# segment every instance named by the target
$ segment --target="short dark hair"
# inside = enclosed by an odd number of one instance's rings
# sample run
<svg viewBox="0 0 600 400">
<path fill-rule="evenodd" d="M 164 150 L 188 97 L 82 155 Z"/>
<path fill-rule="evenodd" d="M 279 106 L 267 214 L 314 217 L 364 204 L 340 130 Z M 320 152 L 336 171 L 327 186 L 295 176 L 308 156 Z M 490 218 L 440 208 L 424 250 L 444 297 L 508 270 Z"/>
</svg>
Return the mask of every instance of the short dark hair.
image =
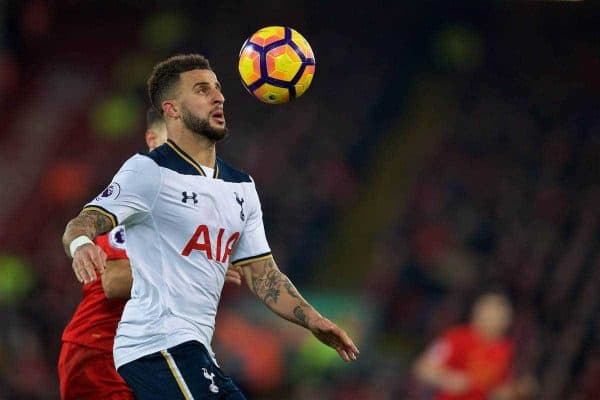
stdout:
<svg viewBox="0 0 600 400">
<path fill-rule="evenodd" d="M 161 104 L 164 100 L 169 92 L 179 81 L 181 73 L 197 69 L 211 70 L 208 59 L 199 54 L 180 54 L 171 57 L 155 65 L 148 81 L 147 84 L 150 103 L 159 115 L 163 115 Z"/>
<path fill-rule="evenodd" d="M 146 118 L 146 129 L 151 129 L 155 124 L 164 122 L 162 117 L 153 107 L 149 107 L 147 111 Z"/>
</svg>

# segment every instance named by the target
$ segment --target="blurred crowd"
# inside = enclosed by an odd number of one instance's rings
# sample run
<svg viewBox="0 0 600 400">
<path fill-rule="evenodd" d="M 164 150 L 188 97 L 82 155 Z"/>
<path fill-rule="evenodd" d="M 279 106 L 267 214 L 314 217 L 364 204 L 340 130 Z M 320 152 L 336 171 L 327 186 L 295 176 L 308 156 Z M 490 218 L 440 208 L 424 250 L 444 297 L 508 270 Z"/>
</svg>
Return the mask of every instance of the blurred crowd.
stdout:
<svg viewBox="0 0 600 400">
<path fill-rule="evenodd" d="M 600 121 L 591 104 L 593 99 L 578 87 L 567 88 L 568 96 L 558 98 L 544 85 L 530 87 L 531 93 L 516 97 L 506 94 L 498 83 L 470 81 L 455 125 L 446 133 L 433 158 L 419 175 L 410 195 L 409 204 L 404 214 L 390 226 L 373 268 L 372 293 L 381 303 L 385 330 L 399 350 L 413 342 L 422 343 L 452 324 L 462 320 L 474 294 L 482 288 L 500 286 L 510 293 L 516 309 L 512 333 L 518 348 L 515 370 L 522 374 L 535 373 L 539 379 L 541 399 L 594 398 L 600 392 L 598 363 L 599 303 L 596 293 L 600 277 L 598 206 L 600 199 L 598 158 Z M 557 107 L 549 116 L 545 107 Z"/>
<path fill-rule="evenodd" d="M 600 179 L 599 48 L 588 33 L 598 27 L 560 9 L 499 8 L 496 12 L 476 9 L 470 12 L 422 7 L 397 10 L 407 21 L 406 28 L 392 25 L 398 16 L 371 9 L 360 17 L 344 9 L 337 24 L 328 18 L 336 7 L 298 2 L 263 9 L 259 18 L 251 4 L 190 5 L 181 13 L 149 9 L 131 0 L 113 8 L 89 2 L 9 1 L 0 14 L 0 106 L 4 118 L 0 144 L 0 258 L 0 399 L 55 399 L 58 395 L 56 369 L 61 333 L 80 298 L 80 288 L 59 242 L 66 222 L 103 188 L 123 161 L 136 151 L 144 151 L 145 80 L 154 62 L 177 52 L 203 52 L 211 61 L 224 88 L 226 114 L 232 135 L 218 148 L 223 159 L 253 174 L 261 197 L 269 241 L 278 262 L 309 300 L 356 336 L 361 352 L 360 362 L 345 366 L 301 329 L 274 318 L 242 288 L 225 287 L 213 347 L 222 366 L 253 399 L 432 399 L 432 392 L 413 379 L 413 361 L 444 329 L 464 321 L 474 296 L 484 287 L 501 287 L 510 295 L 515 311 L 511 335 L 517 346 L 514 374 L 536 378 L 539 399 L 595 399 L 600 391 L 600 223 Z M 317 58 L 314 86 L 299 101 L 279 107 L 261 104 L 245 93 L 236 75 L 236 57 L 243 40 L 261 26 L 277 22 L 297 28 L 310 41 Z M 357 233 L 376 220 L 376 237 L 363 262 L 329 268 L 326 261 L 346 250 L 332 244 L 367 192 L 399 198 L 392 209 L 372 209 L 385 216 L 351 226 Z M 427 155 L 419 163 L 396 171 L 405 183 L 383 189 L 371 184 L 374 167 L 380 155 L 414 162 L 414 152 Z M 400 123 L 418 104 L 430 113 L 415 113 L 413 133 L 421 138 L 418 146 L 385 148 L 391 138 L 407 136 Z M 444 99 L 450 106 L 441 114 L 429 99 Z M 427 87 L 431 95 L 420 101 L 413 86 Z M 441 121 L 439 133 L 428 129 L 431 120 Z M 326 275 L 338 285 L 327 286 L 321 278 Z"/>
</svg>

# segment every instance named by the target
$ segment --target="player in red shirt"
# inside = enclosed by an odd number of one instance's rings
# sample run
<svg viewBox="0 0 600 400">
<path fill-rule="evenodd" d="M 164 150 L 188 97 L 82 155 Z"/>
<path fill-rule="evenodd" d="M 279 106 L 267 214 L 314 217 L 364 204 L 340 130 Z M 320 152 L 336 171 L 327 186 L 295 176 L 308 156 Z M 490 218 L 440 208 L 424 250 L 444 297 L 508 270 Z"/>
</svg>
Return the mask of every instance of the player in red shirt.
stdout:
<svg viewBox="0 0 600 400">
<path fill-rule="evenodd" d="M 97 280 L 82 287 L 83 297 L 71 320 L 65 329 L 62 338 L 63 342 L 58 365 L 61 399 L 65 400 L 86 399 L 104 399 L 127 400 L 134 399 L 133 393 L 115 370 L 113 361 L 112 350 L 115 332 L 127 299 L 108 299 L 104 293 L 101 279 Z M 114 268 L 120 268 L 130 273 L 125 250 L 113 247 L 110 242 L 122 231 L 120 226 L 117 231 L 112 231 L 95 239 L 95 243 L 102 248 L 107 255 L 107 264 Z M 113 238 L 109 239 L 110 234 Z"/>
<path fill-rule="evenodd" d="M 102 277 L 82 287 L 82 299 L 73 316 L 62 335 L 62 345 L 58 365 L 61 400 L 87 399 L 92 400 L 127 400 L 134 399 L 133 393 L 116 371 L 114 365 L 112 352 L 115 332 L 131 287 L 131 272 L 125 249 L 124 228 L 118 227 L 112 231 L 93 240 L 107 254 L 107 267 Z M 165 124 L 157 114 L 149 111 L 147 115 L 147 129 L 145 134 L 146 142 L 150 150 L 164 143 L 167 135 Z"/>
<path fill-rule="evenodd" d="M 518 386 L 513 383 L 511 370 L 514 356 L 514 342 L 506 335 L 512 321 L 512 307 L 506 296 L 498 293 L 486 293 L 478 298 L 473 307 L 470 323 L 450 329 L 437 339 L 417 361 L 415 365 L 415 373 L 418 380 L 436 389 L 435 400 L 461 400 L 514 399 L 521 395 Z"/>
<path fill-rule="evenodd" d="M 73 316 L 62 335 L 62 345 L 58 365 L 58 372 L 60 384 L 61 400 L 135 400 L 133 393 L 115 369 L 112 352 L 115 333 L 124 307 L 130 292 L 132 282 L 131 271 L 125 248 L 125 232 L 123 227 L 117 227 L 104 235 L 97 237 L 94 241 L 107 255 L 106 269 L 100 278 L 82 287 L 82 299 Z M 155 112 L 149 110 L 147 120 L 146 142 L 150 150 L 166 142 L 167 136 L 165 124 Z M 225 281 L 241 285 L 241 274 L 231 266 L 227 273 Z"/>
</svg>

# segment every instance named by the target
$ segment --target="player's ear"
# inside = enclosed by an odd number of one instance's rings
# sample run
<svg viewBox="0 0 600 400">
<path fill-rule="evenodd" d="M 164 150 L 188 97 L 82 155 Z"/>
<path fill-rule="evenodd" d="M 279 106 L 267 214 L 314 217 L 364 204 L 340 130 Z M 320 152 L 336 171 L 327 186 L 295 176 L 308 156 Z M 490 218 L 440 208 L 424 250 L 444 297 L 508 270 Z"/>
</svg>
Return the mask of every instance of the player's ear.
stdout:
<svg viewBox="0 0 600 400">
<path fill-rule="evenodd" d="M 164 117 L 171 118 L 175 119 L 179 117 L 179 109 L 175 101 L 173 100 L 164 100 L 161 105 L 163 110 Z"/>
<path fill-rule="evenodd" d="M 152 130 L 148 129 L 145 133 L 145 139 L 147 146 L 149 149 L 153 149 L 155 147 L 156 141 L 156 136 L 154 132 Z"/>
</svg>

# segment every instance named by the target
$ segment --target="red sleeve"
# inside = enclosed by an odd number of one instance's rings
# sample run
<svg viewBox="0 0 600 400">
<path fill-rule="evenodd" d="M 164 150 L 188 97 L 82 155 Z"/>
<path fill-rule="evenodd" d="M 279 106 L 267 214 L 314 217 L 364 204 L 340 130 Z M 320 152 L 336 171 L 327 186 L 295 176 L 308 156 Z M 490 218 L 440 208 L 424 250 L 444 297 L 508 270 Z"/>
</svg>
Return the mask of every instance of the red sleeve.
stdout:
<svg viewBox="0 0 600 400">
<path fill-rule="evenodd" d="M 507 340 L 505 345 L 508 365 L 505 372 L 503 381 L 505 383 L 513 381 L 515 378 L 514 362 L 515 356 L 515 343 L 511 340 Z"/>
<path fill-rule="evenodd" d="M 428 357 L 438 365 L 441 365 L 455 368 L 463 362 L 464 355 L 465 344 L 469 342 L 469 328 L 465 326 L 459 325 L 444 332 L 428 349 Z"/>
<path fill-rule="evenodd" d="M 111 245 L 109 239 L 109 233 L 104 234 L 95 238 L 94 242 L 104 250 L 108 256 L 107 259 L 110 260 L 128 259 L 128 257 L 125 250 L 116 248 Z"/>
</svg>

